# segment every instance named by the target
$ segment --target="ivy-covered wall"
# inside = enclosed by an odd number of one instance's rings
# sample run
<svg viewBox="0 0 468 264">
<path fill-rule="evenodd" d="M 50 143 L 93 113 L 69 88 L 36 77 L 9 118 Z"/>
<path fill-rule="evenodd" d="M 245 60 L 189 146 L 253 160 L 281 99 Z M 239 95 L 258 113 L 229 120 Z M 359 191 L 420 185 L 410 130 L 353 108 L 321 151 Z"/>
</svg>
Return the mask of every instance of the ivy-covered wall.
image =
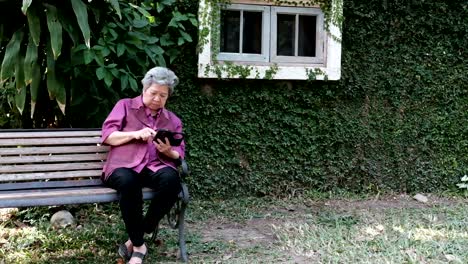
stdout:
<svg viewBox="0 0 468 264">
<path fill-rule="evenodd" d="M 182 82 L 170 106 L 183 118 L 188 136 L 188 159 L 193 173 L 188 183 L 197 195 L 212 196 L 288 194 L 300 191 L 343 188 L 355 191 L 430 191 L 451 189 L 462 175 L 468 172 L 468 40 L 468 7 L 466 1 L 344 0 L 342 80 L 335 82 L 287 82 L 252 80 L 196 80 L 196 55 L 189 50 L 183 61 L 176 62 L 175 69 L 181 76 Z"/>
</svg>

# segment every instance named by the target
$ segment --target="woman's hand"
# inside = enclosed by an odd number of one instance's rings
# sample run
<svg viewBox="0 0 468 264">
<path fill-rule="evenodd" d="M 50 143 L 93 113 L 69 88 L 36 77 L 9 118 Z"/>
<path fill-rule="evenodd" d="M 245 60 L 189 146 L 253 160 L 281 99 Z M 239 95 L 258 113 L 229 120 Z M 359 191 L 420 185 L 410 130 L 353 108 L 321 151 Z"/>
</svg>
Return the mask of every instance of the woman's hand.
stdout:
<svg viewBox="0 0 468 264">
<path fill-rule="evenodd" d="M 134 135 L 135 139 L 139 140 L 148 141 L 151 137 L 151 141 L 153 139 L 156 134 L 156 131 L 150 128 L 146 127 L 142 129 L 134 132 L 135 133 Z"/>
<path fill-rule="evenodd" d="M 155 141 L 154 142 L 155 145 L 157 150 L 164 155 L 173 159 L 178 159 L 179 157 L 179 153 L 173 150 L 172 151 L 172 146 L 171 146 L 169 141 L 166 137 L 164 143 L 162 140 L 158 139 Z"/>
</svg>

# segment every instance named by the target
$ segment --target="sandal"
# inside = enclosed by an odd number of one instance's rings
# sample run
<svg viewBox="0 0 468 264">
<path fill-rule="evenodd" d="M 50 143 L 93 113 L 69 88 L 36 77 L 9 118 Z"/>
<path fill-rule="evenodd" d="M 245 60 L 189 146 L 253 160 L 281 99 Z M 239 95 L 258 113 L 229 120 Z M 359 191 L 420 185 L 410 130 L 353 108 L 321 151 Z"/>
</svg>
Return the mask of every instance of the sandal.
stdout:
<svg viewBox="0 0 468 264">
<path fill-rule="evenodd" d="M 131 254 L 130 254 L 126 245 L 124 244 L 120 244 L 118 248 L 118 254 L 126 261 L 127 261 L 131 258 Z"/>
<path fill-rule="evenodd" d="M 135 251 L 131 254 L 131 258 L 133 257 L 141 259 L 141 264 L 145 263 L 144 262 L 145 256 L 146 258 L 147 252 L 146 254 L 139 252 L 135 252 Z"/>
</svg>

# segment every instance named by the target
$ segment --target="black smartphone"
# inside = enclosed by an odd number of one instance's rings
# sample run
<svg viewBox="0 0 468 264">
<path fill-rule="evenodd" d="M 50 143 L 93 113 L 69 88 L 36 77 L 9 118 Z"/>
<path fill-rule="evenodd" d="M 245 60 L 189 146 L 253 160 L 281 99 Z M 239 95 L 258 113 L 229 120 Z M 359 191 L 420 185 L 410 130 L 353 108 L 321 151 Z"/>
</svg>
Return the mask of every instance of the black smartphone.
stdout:
<svg viewBox="0 0 468 264">
<path fill-rule="evenodd" d="M 180 146 L 184 138 L 184 133 L 180 132 L 175 132 L 165 129 L 159 129 L 155 131 L 157 132 L 153 140 L 157 142 L 158 142 L 157 139 L 159 139 L 163 142 L 165 142 L 165 138 L 167 138 L 168 139 L 171 146 Z"/>
</svg>

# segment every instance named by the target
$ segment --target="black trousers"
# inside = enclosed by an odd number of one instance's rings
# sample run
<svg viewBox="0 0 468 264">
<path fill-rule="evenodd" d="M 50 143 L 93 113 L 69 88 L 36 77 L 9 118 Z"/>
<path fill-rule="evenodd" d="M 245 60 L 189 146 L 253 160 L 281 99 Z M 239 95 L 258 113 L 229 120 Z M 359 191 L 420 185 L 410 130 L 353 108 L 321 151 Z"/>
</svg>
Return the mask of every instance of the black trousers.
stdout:
<svg viewBox="0 0 468 264">
<path fill-rule="evenodd" d="M 131 169 L 125 168 L 119 168 L 114 171 L 105 182 L 106 185 L 118 191 L 120 198 L 119 202 L 121 213 L 128 235 L 134 246 L 141 246 L 144 242 L 143 233 L 152 233 L 162 218 L 171 208 L 177 200 L 178 195 L 181 190 L 181 182 L 177 171 L 170 167 L 166 167 L 154 172 L 146 168 L 140 173 L 137 173 Z M 142 187 L 149 187 L 157 192 L 149 207 L 144 218 L 143 215 L 143 198 Z"/>
</svg>

